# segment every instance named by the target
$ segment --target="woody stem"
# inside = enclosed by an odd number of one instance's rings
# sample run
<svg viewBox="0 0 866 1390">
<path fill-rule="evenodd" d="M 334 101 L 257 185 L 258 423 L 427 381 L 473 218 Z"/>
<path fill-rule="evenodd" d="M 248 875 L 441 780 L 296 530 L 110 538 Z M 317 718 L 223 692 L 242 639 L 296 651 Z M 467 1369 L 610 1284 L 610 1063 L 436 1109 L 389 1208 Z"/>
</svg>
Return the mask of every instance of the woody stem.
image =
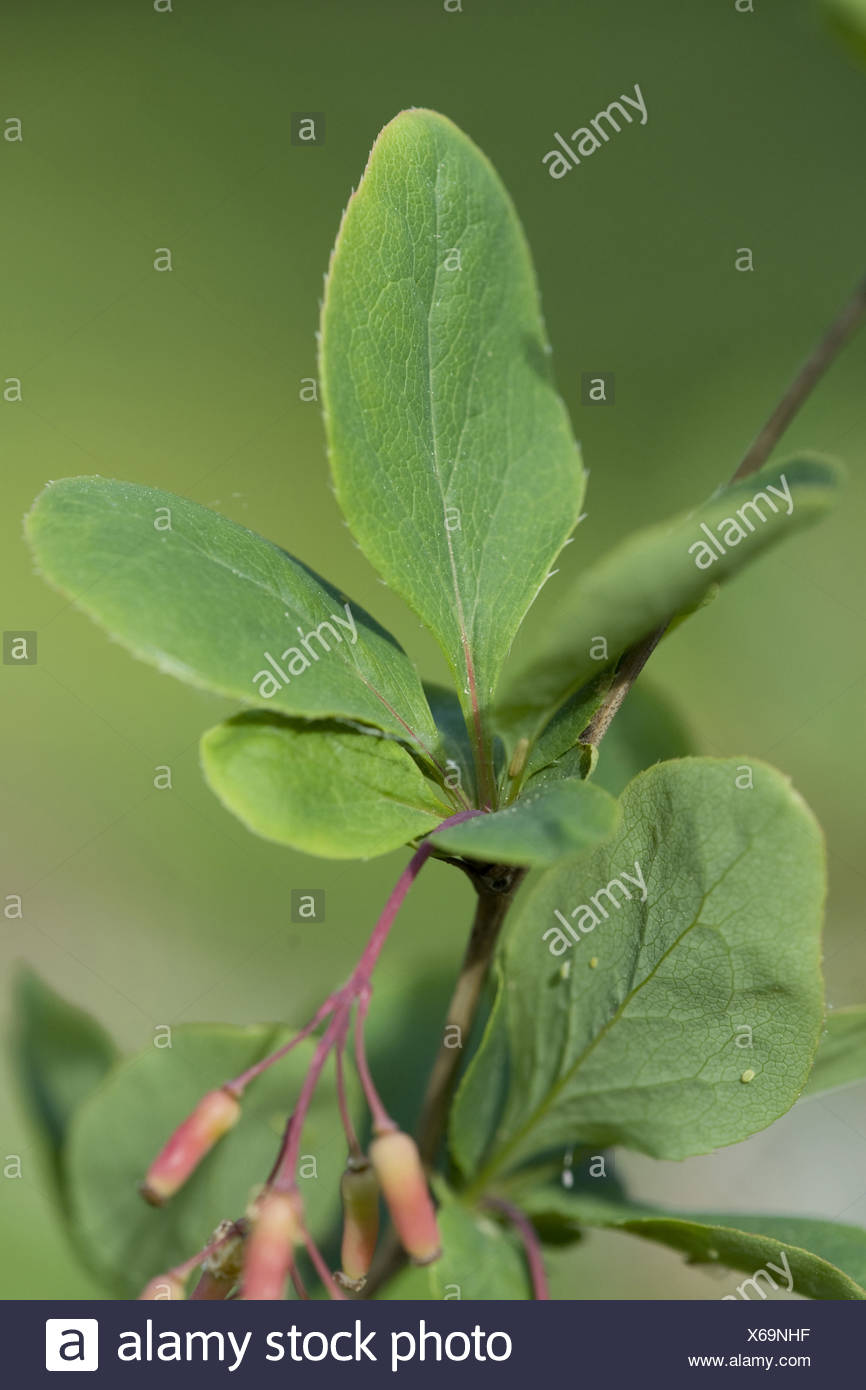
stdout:
<svg viewBox="0 0 866 1390">
<path fill-rule="evenodd" d="M 760 468 L 835 358 L 866 315 L 866 277 L 857 286 L 818 344 L 793 379 L 746 452 L 730 480 L 729 485 L 755 472 Z M 581 734 L 581 741 L 597 746 L 629 691 L 675 615 L 671 614 L 656 630 L 630 648 L 621 658 L 613 684 L 587 727 Z"/>
</svg>

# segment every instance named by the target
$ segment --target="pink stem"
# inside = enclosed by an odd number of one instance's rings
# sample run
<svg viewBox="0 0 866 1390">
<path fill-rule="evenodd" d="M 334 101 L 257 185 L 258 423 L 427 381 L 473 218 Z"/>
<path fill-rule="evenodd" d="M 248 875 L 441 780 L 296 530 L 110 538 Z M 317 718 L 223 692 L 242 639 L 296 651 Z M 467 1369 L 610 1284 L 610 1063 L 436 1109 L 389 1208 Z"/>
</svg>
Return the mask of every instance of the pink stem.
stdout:
<svg viewBox="0 0 866 1390">
<path fill-rule="evenodd" d="M 335 1055 L 337 1092 L 340 1114 L 350 1153 L 353 1157 L 358 1158 L 361 1154 L 361 1147 L 351 1117 L 346 1094 L 344 1063 L 344 1053 L 349 1023 L 349 1011 L 341 1022 L 340 1034 L 337 1040 Z"/>
<path fill-rule="evenodd" d="M 344 1300 L 345 1296 L 336 1284 L 321 1254 L 309 1234 L 304 1227 L 304 1236 L 307 1249 L 312 1262 L 322 1282 L 328 1291 L 331 1298 L 335 1300 Z"/>
<path fill-rule="evenodd" d="M 340 1024 L 340 1014 L 331 1021 L 318 1043 L 287 1129 L 283 1151 L 278 1163 L 272 1186 L 277 1190 L 292 1190 L 295 1186 L 295 1174 L 304 1122 L 320 1076 L 328 1056 L 337 1038 Z"/>
<path fill-rule="evenodd" d="M 290 1261 L 289 1271 L 291 1280 L 296 1293 L 300 1300 L 309 1300 L 309 1295 L 294 1259 Z"/>
<path fill-rule="evenodd" d="M 232 1080 L 224 1084 L 222 1088 L 239 1098 L 249 1083 L 286 1055 L 297 1045 L 312 1033 L 319 1024 L 335 1007 L 336 995 L 331 995 L 325 1000 L 309 1023 L 302 1029 L 285 1045 L 246 1070 Z"/>
<path fill-rule="evenodd" d="M 360 986 L 369 981 L 394 920 L 409 890 L 432 852 L 433 846 L 426 838 L 413 855 L 397 882 L 388 899 L 350 981 L 350 985 Z M 448 818 L 435 827 L 435 832 L 483 814 L 480 810 L 474 809 L 458 813 Z"/>
<path fill-rule="evenodd" d="M 364 1026 L 372 992 L 368 982 L 359 992 L 355 1025 L 355 1052 L 356 1066 L 372 1117 L 375 1132 L 383 1132 L 396 1127 L 390 1118 L 374 1084 L 367 1060 L 364 1038 Z"/>
<path fill-rule="evenodd" d="M 536 1232 L 530 1220 L 519 1208 L 501 1198 L 491 1196 L 485 1199 L 483 1206 L 502 1212 L 515 1228 L 523 1245 L 532 1281 L 535 1300 L 549 1300 L 549 1289 L 542 1257 L 541 1245 Z"/>
<path fill-rule="evenodd" d="M 369 980 L 398 911 L 412 884 L 432 851 L 429 841 L 425 840 L 415 852 L 391 893 L 348 985 L 328 996 L 308 1023 L 286 1044 L 223 1085 L 222 1089 L 237 1097 L 241 1096 L 247 1085 L 282 1058 L 312 1033 L 325 1017 L 341 1008 L 347 997 L 354 998 Z M 481 810 L 472 809 L 455 814 L 437 825 L 434 830 L 440 830 L 482 814 Z"/>
</svg>

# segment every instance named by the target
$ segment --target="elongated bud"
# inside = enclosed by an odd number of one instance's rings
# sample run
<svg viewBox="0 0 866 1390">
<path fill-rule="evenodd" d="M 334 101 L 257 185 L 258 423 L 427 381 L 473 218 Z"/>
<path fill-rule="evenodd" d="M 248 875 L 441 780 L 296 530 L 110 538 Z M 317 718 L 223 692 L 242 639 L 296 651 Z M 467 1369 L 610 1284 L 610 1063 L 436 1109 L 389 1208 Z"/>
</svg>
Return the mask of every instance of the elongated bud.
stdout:
<svg viewBox="0 0 866 1390">
<path fill-rule="evenodd" d="M 216 1089 L 204 1095 L 191 1113 L 174 1132 L 148 1170 L 140 1191 L 148 1202 L 160 1207 L 178 1190 L 217 1141 L 234 1126 L 242 1113 L 238 1100 L 225 1089 Z"/>
<path fill-rule="evenodd" d="M 190 1296 L 191 1301 L 210 1301 L 225 1300 L 241 1278 L 244 1248 L 242 1229 L 237 1222 L 223 1221 L 213 1234 L 212 1240 L 222 1239 L 223 1243 L 203 1262 L 201 1277 Z"/>
<path fill-rule="evenodd" d="M 301 1201 L 297 1193 L 266 1191 L 257 1200 L 250 1211 L 252 1227 L 248 1240 L 244 1264 L 241 1300 L 281 1300 L 294 1248 L 304 1243 Z"/>
<path fill-rule="evenodd" d="M 434 1209 L 417 1148 L 410 1136 L 398 1130 L 390 1130 L 375 1138 L 370 1147 L 370 1156 L 402 1245 L 415 1264 L 429 1264 L 438 1258 L 441 1252 L 439 1233 Z"/>
<path fill-rule="evenodd" d="M 335 1280 L 343 1287 L 358 1293 L 363 1288 L 375 1253 L 379 1222 L 379 1183 L 371 1163 L 365 1158 L 353 1159 L 349 1161 L 341 1179 L 341 1191 L 343 1210 L 343 1230 L 341 1252 L 341 1270 L 335 1274 Z"/>
<path fill-rule="evenodd" d="M 139 1295 L 139 1300 L 165 1301 L 185 1299 L 185 1286 L 183 1280 L 172 1274 L 160 1274 L 150 1280 Z"/>
</svg>

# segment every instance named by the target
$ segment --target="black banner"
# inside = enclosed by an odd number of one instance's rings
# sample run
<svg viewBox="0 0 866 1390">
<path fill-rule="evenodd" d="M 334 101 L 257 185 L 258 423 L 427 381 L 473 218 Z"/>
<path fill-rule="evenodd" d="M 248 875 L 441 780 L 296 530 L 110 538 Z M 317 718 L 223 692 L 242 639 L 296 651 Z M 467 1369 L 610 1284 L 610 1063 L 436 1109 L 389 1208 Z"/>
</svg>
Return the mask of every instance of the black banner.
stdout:
<svg viewBox="0 0 866 1390">
<path fill-rule="evenodd" d="M 17 1387 L 55 1384 L 54 1375 L 70 1370 L 91 1375 L 93 1383 L 135 1387 L 167 1384 L 207 1388 L 223 1382 L 236 1386 L 312 1386 L 510 1387 L 535 1384 L 540 1373 L 558 1382 L 563 1377 L 620 1386 L 633 1376 L 668 1388 L 741 1377 L 744 1370 L 823 1387 L 859 1364 L 864 1328 L 863 1310 L 856 1303 L 830 1302 L 765 1303 L 720 1301 L 701 1302 L 480 1303 L 458 1302 L 281 1303 L 133 1302 L 7 1303 L 0 1306 L 6 1384 Z"/>
</svg>

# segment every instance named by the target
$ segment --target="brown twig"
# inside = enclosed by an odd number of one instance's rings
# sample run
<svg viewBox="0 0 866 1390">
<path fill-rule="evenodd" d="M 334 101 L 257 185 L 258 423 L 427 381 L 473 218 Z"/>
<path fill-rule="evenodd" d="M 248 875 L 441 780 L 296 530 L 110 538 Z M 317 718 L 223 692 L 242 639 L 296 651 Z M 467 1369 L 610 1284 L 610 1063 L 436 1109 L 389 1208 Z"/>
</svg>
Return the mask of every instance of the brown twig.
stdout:
<svg viewBox="0 0 866 1390">
<path fill-rule="evenodd" d="M 866 277 L 859 284 L 812 353 L 803 365 L 747 450 L 729 482 L 729 486 L 755 472 L 761 467 L 816 385 L 866 315 Z M 619 663 L 613 684 L 589 724 L 581 735 L 581 742 L 598 745 L 630 689 L 676 614 L 672 614 L 664 623 L 625 652 Z"/>
<path fill-rule="evenodd" d="M 524 871 L 498 868 L 475 878 L 478 895 L 475 916 L 459 974 L 449 1006 L 438 1051 L 431 1070 L 416 1132 L 420 1155 L 425 1165 L 430 1166 L 435 1159 L 455 1084 L 463 1048 L 469 1039 L 487 973 L 503 921 Z M 451 1033 L 457 1029 L 458 1046 L 450 1046 Z"/>
</svg>

